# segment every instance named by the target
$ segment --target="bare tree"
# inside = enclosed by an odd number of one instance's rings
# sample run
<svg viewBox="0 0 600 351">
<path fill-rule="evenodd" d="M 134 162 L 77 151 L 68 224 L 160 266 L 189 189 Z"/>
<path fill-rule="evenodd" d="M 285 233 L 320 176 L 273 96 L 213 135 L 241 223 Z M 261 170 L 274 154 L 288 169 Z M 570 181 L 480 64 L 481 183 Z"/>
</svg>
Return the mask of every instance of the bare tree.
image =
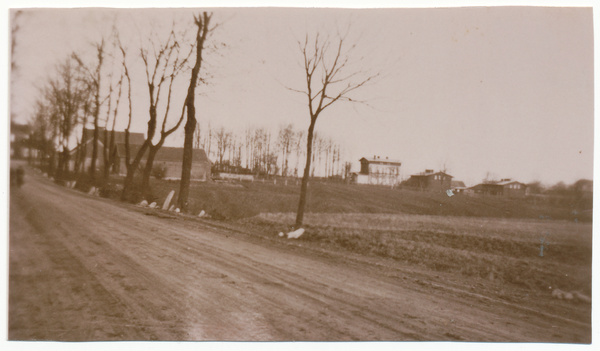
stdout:
<svg viewBox="0 0 600 351">
<path fill-rule="evenodd" d="M 248 126 L 244 131 L 244 142 L 245 156 L 245 160 L 246 168 L 250 168 L 251 163 L 252 165 L 251 158 L 251 154 L 252 138 L 253 134 L 252 127 Z"/>
<path fill-rule="evenodd" d="M 234 165 L 237 167 L 241 167 L 242 165 L 242 150 L 243 144 L 241 140 L 239 141 L 237 148 L 237 154 L 234 159 Z"/>
<path fill-rule="evenodd" d="M 201 149 L 202 147 L 203 138 L 202 137 L 202 131 L 200 123 L 199 122 L 196 126 L 194 134 L 194 148 L 197 149 Z"/>
<path fill-rule="evenodd" d="M 11 21 L 11 61 L 10 74 L 11 84 L 16 80 L 18 72 L 18 66 L 15 60 L 15 52 L 17 45 L 17 35 L 20 29 L 18 22 L 19 17 L 23 14 L 23 11 L 17 9 L 12 16 Z M 10 114 L 11 121 L 15 118 L 12 110 Z M 11 89 L 11 97 L 12 99 L 13 89 Z"/>
<path fill-rule="evenodd" d="M 296 142 L 294 148 L 296 152 L 296 164 L 294 174 L 295 177 L 298 177 L 299 164 L 301 157 L 303 153 L 303 149 L 302 145 L 304 140 L 304 131 L 300 130 L 296 132 Z"/>
<path fill-rule="evenodd" d="M 345 162 L 344 165 L 344 180 L 348 181 L 351 175 L 352 163 L 350 162 Z"/>
<path fill-rule="evenodd" d="M 121 197 L 123 201 L 129 200 L 133 186 L 134 176 L 146 152 L 148 153 L 142 176 L 142 190 L 148 197 L 150 194 L 149 181 L 155 156 L 164 143 L 167 137 L 180 127 L 183 119 L 184 107 L 177 123 L 174 127 L 167 129 L 167 123 L 170 107 L 173 82 L 175 78 L 184 68 L 193 50 L 193 45 L 187 56 L 180 57 L 180 44 L 173 28 L 166 41 L 156 49 L 156 42 L 149 38 L 149 40 L 154 51 L 151 56 L 148 49 L 140 47 L 140 56 L 144 64 L 150 101 L 148 125 L 146 139 L 139 148 L 132 162 L 126 161 L 127 173 Z M 153 142 L 159 121 L 158 108 L 162 96 L 162 88 L 167 86 L 165 111 L 161 128 L 159 141 L 154 145 Z M 129 92 L 130 107 L 129 122 L 126 132 L 126 157 L 129 158 L 129 130 L 131 123 L 131 97 Z M 125 51 L 121 45 L 121 50 L 123 54 L 123 61 L 125 67 Z M 129 83 L 131 82 L 128 71 L 124 70 Z"/>
<path fill-rule="evenodd" d="M 223 159 L 228 149 L 231 150 L 231 144 L 232 134 L 229 130 L 228 132 L 224 127 L 220 127 L 215 133 L 215 138 L 217 145 L 217 158 L 219 164 L 223 164 Z"/>
<path fill-rule="evenodd" d="M 33 130 L 30 143 L 48 162 L 45 166 L 45 171 L 58 179 L 63 179 L 70 172 L 70 159 L 71 151 L 69 147 L 74 133 L 82 120 L 80 115 L 85 114 L 84 107 L 88 97 L 86 84 L 80 78 L 76 65 L 71 57 L 67 57 L 65 60 L 56 65 L 56 70 L 48 79 L 47 84 L 40 89 L 40 94 L 36 103 L 34 116 L 30 123 Z"/>
<path fill-rule="evenodd" d="M 92 71 L 88 66 L 84 64 L 81 58 L 77 55 L 73 53 L 73 57 L 79 64 L 80 68 L 87 73 L 87 80 L 94 97 L 94 106 L 93 113 L 94 127 L 91 163 L 89 171 L 92 184 L 95 180 L 96 164 L 98 153 L 99 125 L 101 101 L 100 100 L 100 95 L 102 72 L 102 66 L 104 61 L 105 51 L 105 41 L 103 37 L 100 43 L 96 43 L 97 62 Z"/>
<path fill-rule="evenodd" d="M 264 128 L 260 127 L 253 128 L 252 145 L 252 161 L 251 166 L 254 174 L 264 174 L 266 170 L 266 154 L 268 149 L 267 145 L 268 141 L 268 133 Z"/>
<path fill-rule="evenodd" d="M 18 67 L 17 66 L 14 55 L 15 55 L 15 50 L 17 46 L 17 34 L 20 29 L 18 22 L 18 18 L 23 14 L 23 10 L 16 10 L 14 14 L 11 19 L 11 70 L 14 74 Z"/>
<path fill-rule="evenodd" d="M 104 131 L 103 152 L 103 158 L 104 162 L 103 175 L 104 183 L 108 182 L 111 169 L 113 169 L 115 161 L 115 128 L 118 110 L 122 93 L 122 86 L 124 75 L 122 68 L 119 80 L 117 83 L 118 92 L 116 98 L 114 109 L 111 110 L 113 97 L 113 91 L 114 89 L 112 79 L 112 71 L 109 75 L 109 94 L 107 97 L 108 101 L 107 114 Z M 111 111 L 113 115 L 112 120 L 112 125 L 109 132 L 109 124 Z"/>
<path fill-rule="evenodd" d="M 51 79 L 47 88 L 46 98 L 52 111 L 52 121 L 58 129 L 58 141 L 59 146 L 62 151 L 59 158 L 56 178 L 62 178 L 65 173 L 68 172 L 70 154 L 69 143 L 73 131 L 78 123 L 80 110 L 85 93 L 85 89 L 77 78 L 77 71 L 73 66 L 71 58 L 69 58 L 57 66 L 57 78 Z"/>
<path fill-rule="evenodd" d="M 82 92 L 82 104 L 81 108 L 82 112 L 78 123 L 82 126 L 81 131 L 81 138 L 77 138 L 76 155 L 74 171 L 77 175 L 81 172 L 83 167 L 85 163 L 85 158 L 87 150 L 87 138 L 88 136 L 85 130 L 88 122 L 88 119 L 91 114 L 91 107 L 92 103 L 90 100 L 90 93 L 89 86 L 86 85 L 86 88 Z M 84 173 L 86 171 L 83 169 Z"/>
<path fill-rule="evenodd" d="M 171 35 L 154 60 L 154 67 L 150 67 L 148 52 L 145 50 L 141 50 L 141 56 L 146 68 L 146 73 L 150 102 L 150 121 L 153 125 L 153 129 L 149 127 L 147 136 L 148 148 L 148 155 L 143 173 L 142 182 L 142 188 L 148 197 L 150 197 L 150 186 L 149 182 L 152 171 L 154 159 L 157 153 L 163 145 L 167 137 L 178 129 L 182 122 L 184 117 L 185 105 L 183 108 L 179 119 L 175 126 L 169 129 L 166 128 L 171 103 L 172 87 L 175 79 L 185 66 L 193 50 L 193 45 L 187 57 L 181 58 L 179 54 L 180 52 L 180 45 L 174 31 L 171 31 Z M 160 133 L 160 140 L 154 145 L 152 141 L 156 130 L 157 110 L 161 95 L 161 87 L 168 81 L 168 89 L 166 97 L 167 101 Z M 160 76 L 156 76 L 159 71 Z M 150 74 L 151 69 L 154 72 Z"/>
<path fill-rule="evenodd" d="M 278 138 L 278 145 L 280 149 L 282 156 L 282 160 L 281 175 L 285 177 L 288 176 L 288 160 L 292 150 L 295 135 L 292 124 L 280 126 Z"/>
<path fill-rule="evenodd" d="M 373 73 L 366 70 L 350 68 L 351 59 L 355 53 L 356 44 L 348 46 L 347 39 L 347 34 L 339 34 L 334 38 L 327 37 L 322 40 L 318 32 L 313 41 L 306 35 L 304 42 L 297 41 L 302 55 L 304 72 L 306 81 L 306 90 L 289 89 L 306 95 L 308 104 L 310 121 L 307 137 L 307 145 L 306 164 L 302 181 L 295 227 L 302 226 L 306 202 L 306 195 L 310 169 L 315 125 L 319 116 L 326 108 L 339 101 L 354 102 L 365 102 L 351 97 L 350 94 L 378 77 L 380 73 Z"/>
<path fill-rule="evenodd" d="M 128 123 L 125 129 L 125 164 L 127 173 L 127 177 L 125 183 L 130 188 L 133 180 L 133 177 L 140 161 L 142 156 L 137 160 L 137 164 L 131 161 L 130 138 L 130 131 L 132 120 L 131 78 L 130 77 L 126 59 L 126 51 L 119 39 L 117 34 L 117 40 L 120 50 L 122 54 L 122 59 L 123 73 L 127 79 L 128 85 L 128 104 L 129 108 L 128 115 Z M 126 200 L 129 189 L 126 192 L 125 185 L 121 197 L 121 201 Z"/>
<path fill-rule="evenodd" d="M 33 131 L 31 141 L 38 154 L 38 165 L 44 172 L 51 173 L 53 165 L 51 161 L 55 152 L 54 140 L 56 136 L 57 129 L 53 125 L 51 108 L 49 102 L 46 100 L 44 94 L 36 99 L 35 111 L 32 120 L 30 121 Z"/>
<path fill-rule="evenodd" d="M 206 150 L 207 156 L 210 160 L 211 154 L 211 150 L 213 141 L 213 137 L 214 131 L 212 127 L 211 128 L 210 120 L 207 125 L 207 136 L 205 140 L 206 146 Z"/>
<path fill-rule="evenodd" d="M 208 16 L 207 12 L 203 12 L 202 16 L 198 15 L 194 19 L 197 29 L 195 41 L 196 51 L 196 61 L 191 74 L 190 82 L 184 106 L 187 111 L 187 119 L 185 127 L 184 149 L 183 154 L 181 182 L 180 183 L 180 190 L 178 198 L 178 207 L 183 210 L 186 209 L 189 195 L 189 188 L 190 184 L 193 155 L 193 136 L 196 125 L 195 106 L 195 89 L 198 83 L 198 79 L 201 66 L 203 60 L 202 55 L 205 42 L 209 32 L 209 24 L 212 14 Z"/>
</svg>

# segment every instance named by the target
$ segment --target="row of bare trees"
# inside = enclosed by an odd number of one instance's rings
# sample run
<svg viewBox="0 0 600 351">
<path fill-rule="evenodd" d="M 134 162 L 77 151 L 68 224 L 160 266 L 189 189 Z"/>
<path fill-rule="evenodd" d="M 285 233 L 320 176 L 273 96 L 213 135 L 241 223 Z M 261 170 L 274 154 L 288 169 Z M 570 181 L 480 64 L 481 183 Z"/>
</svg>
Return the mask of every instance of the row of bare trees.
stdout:
<svg viewBox="0 0 600 351">
<path fill-rule="evenodd" d="M 155 156 L 170 135 L 174 133 L 185 121 L 185 136 L 179 207 L 184 209 L 187 204 L 191 168 L 194 133 L 196 129 L 195 90 L 199 81 L 206 39 L 214 28 L 209 27 L 211 16 L 206 12 L 194 17 L 194 37 L 188 38 L 188 28 L 177 31 L 174 24 L 169 33 L 154 33 L 146 38 L 140 38 L 139 48 L 129 48 L 122 43 L 118 30 L 114 27 L 110 36 L 99 40 L 94 46 L 94 55 L 89 56 L 89 52 L 68 54 L 42 86 L 37 100 L 35 113 L 31 120 L 32 132 L 30 143 L 39 164 L 51 175 L 58 179 L 78 178 L 85 174 L 92 185 L 106 184 L 112 171 L 117 168 L 115 160 L 117 152 L 115 139 L 117 119 L 127 117 L 124 133 L 125 151 L 124 161 L 127 172 L 121 196 L 121 200 L 131 200 L 136 174 L 141 173 L 141 188 L 145 194 L 150 194 L 150 177 Z M 132 72 L 130 67 L 144 69 L 149 103 L 146 116 L 134 116 L 132 105 Z M 185 72 L 190 72 L 187 94 L 180 108 L 172 107 L 174 86 Z M 130 143 L 131 128 L 133 119 L 148 121 L 143 143 L 134 149 Z M 128 113 L 119 113 L 124 89 L 127 95 Z M 98 176 L 102 161 L 102 177 Z M 172 109 L 180 111 L 173 116 Z"/>
<path fill-rule="evenodd" d="M 241 132 L 228 129 L 222 126 L 214 128 L 209 121 L 204 128 L 197 125 L 194 137 L 194 147 L 203 149 L 215 165 L 229 165 L 249 169 L 253 174 L 262 175 L 279 175 L 285 177 L 299 177 L 301 161 L 306 155 L 306 132 L 300 129 L 296 129 L 293 124 L 283 124 L 274 132 L 264 127 L 254 126 L 248 126 Z M 313 160 L 310 173 L 312 177 L 317 176 L 328 177 L 344 175 L 344 160 L 342 154 L 342 145 L 331 138 L 316 132 L 313 141 Z"/>
<path fill-rule="evenodd" d="M 352 94 L 375 80 L 381 73 L 363 65 L 363 57 L 356 53 L 356 43 L 348 43 L 348 32 L 324 37 L 317 33 L 298 42 L 300 65 L 304 78 L 304 88 L 286 87 L 290 90 L 306 96 L 310 123 L 307 132 L 296 131 L 292 125 L 282 125 L 276 135 L 260 127 L 249 127 L 241 136 L 222 128 L 200 130 L 196 119 L 195 90 L 201 78 L 200 72 L 207 39 L 214 28 L 209 27 L 211 16 L 206 13 L 193 17 L 194 23 L 181 31 L 175 31 L 175 21 L 168 35 L 158 35 L 140 38 L 138 48 L 124 46 L 116 28 L 109 38 L 98 41 L 94 48 L 94 59 L 86 59 L 75 53 L 70 54 L 57 68 L 56 74 L 43 88 L 33 120 L 34 130 L 32 139 L 49 171 L 61 177 L 70 172 L 87 172 L 92 183 L 97 182 L 96 165 L 101 154 L 104 167 L 103 180 L 107 181 L 114 162 L 115 130 L 122 95 L 126 82 L 129 107 L 125 132 L 125 164 L 127 172 L 121 196 L 121 200 L 130 200 L 136 173 L 140 170 L 142 190 L 149 193 L 149 180 L 155 155 L 169 136 L 185 122 L 185 136 L 178 206 L 184 211 L 188 200 L 193 147 L 202 147 L 220 164 L 227 162 L 240 166 L 244 163 L 256 173 L 302 176 L 296 226 L 302 225 L 309 176 L 347 174 L 349 170 L 348 163 L 342 163 L 341 145 L 330 139 L 321 137 L 315 129 L 317 120 L 328 107 L 339 102 L 367 103 Z M 132 68 L 144 67 L 149 101 L 145 117 L 132 115 Z M 181 76 L 189 71 L 189 85 L 185 99 L 172 117 L 173 88 Z M 134 119 L 147 121 L 145 139 L 134 154 L 130 145 L 130 128 Z M 87 128 L 93 125 L 91 162 L 86 166 Z M 74 138 L 78 147 L 74 168 L 70 167 L 71 143 Z M 131 65 L 131 52 L 136 53 L 132 56 L 142 61 L 143 65 Z M 190 28 L 194 29 L 192 38 L 186 36 Z M 100 139 L 104 148 L 98 151 Z"/>
<path fill-rule="evenodd" d="M 38 162 L 49 173 L 58 178 L 62 178 L 72 170 L 76 172 L 81 170 L 85 151 L 86 135 L 82 127 L 87 125 L 91 118 L 95 125 L 100 125 L 100 97 L 97 89 L 89 75 L 80 64 L 76 55 L 70 55 L 56 65 L 56 69 L 41 88 L 36 101 L 35 111 L 31 122 L 32 132 L 30 139 L 33 148 L 37 150 Z M 75 159 L 71 160 L 70 144 L 73 136 L 76 138 L 78 149 Z M 96 162 L 98 149 L 94 147 L 94 158 L 92 162 Z M 102 57 L 102 47 L 99 47 L 99 57 Z M 100 133 L 94 133 L 94 137 L 97 141 Z M 94 172 L 90 172 L 92 177 L 96 174 L 94 166 Z M 107 119 L 110 114 L 110 109 L 107 109 Z M 103 122 L 108 125 L 108 119 Z M 70 166 L 72 160 L 75 166 Z M 80 133 L 76 134 L 78 128 Z"/>
</svg>

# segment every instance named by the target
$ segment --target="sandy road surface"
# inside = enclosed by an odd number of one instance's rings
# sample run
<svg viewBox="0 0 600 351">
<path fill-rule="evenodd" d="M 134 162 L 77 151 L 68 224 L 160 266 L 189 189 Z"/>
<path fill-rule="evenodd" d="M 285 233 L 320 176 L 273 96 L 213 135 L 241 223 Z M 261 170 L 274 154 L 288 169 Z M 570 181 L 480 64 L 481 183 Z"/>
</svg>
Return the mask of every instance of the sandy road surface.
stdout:
<svg viewBox="0 0 600 351">
<path fill-rule="evenodd" d="M 10 199 L 9 340 L 357 340 L 430 340 L 590 342 L 590 324 L 513 305 L 443 286 L 418 284 L 388 267 L 369 264 L 343 257 L 266 240 L 212 227 L 199 221 L 148 215 L 149 211 L 83 194 L 55 185 L 44 179 L 29 176 L 24 188 L 12 190 Z"/>
</svg>

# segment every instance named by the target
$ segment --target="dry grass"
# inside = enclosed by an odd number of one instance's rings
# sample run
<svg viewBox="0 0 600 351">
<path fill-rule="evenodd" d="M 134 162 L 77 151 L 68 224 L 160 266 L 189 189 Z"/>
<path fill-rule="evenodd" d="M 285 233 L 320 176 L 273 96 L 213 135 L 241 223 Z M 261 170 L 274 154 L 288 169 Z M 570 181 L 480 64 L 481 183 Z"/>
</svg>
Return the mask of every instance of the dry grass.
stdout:
<svg viewBox="0 0 600 351">
<path fill-rule="evenodd" d="M 568 290 L 580 290 L 589 294 L 591 290 L 592 224 L 552 220 L 485 218 L 396 214 L 311 214 L 305 216 L 306 234 L 301 239 L 320 243 L 328 246 L 363 254 L 386 257 L 438 271 L 459 272 L 465 275 L 501 281 L 529 289 L 546 290 L 550 286 Z M 263 213 L 248 222 L 264 227 L 273 232 L 286 231 L 288 223 L 293 223 L 294 215 L 290 213 L 286 214 Z M 546 240 L 544 256 L 540 256 L 541 237 Z"/>
<path fill-rule="evenodd" d="M 424 215 L 508 218 L 547 218 L 584 221 L 591 222 L 591 203 L 580 201 L 560 205 L 540 204 L 533 204 L 524 199 L 513 199 L 489 196 L 485 197 L 475 197 L 459 195 L 449 197 L 444 193 L 432 193 L 365 185 L 354 185 L 311 181 L 308 189 L 306 213 L 418 214 Z M 284 185 L 284 181 L 280 180 L 275 184 L 271 180 L 264 183 L 260 181 L 250 182 L 193 182 L 190 191 L 188 211 L 192 213 L 197 213 L 204 210 L 216 218 L 233 219 L 253 216 L 259 213 L 283 213 L 296 211 L 299 197 L 299 188 L 293 180 Z M 151 178 L 151 185 L 155 197 L 146 200 L 162 203 L 171 190 L 179 191 L 179 181 L 158 180 Z M 114 179 L 117 183 L 122 180 Z M 114 193 L 115 198 L 120 194 Z"/>
</svg>

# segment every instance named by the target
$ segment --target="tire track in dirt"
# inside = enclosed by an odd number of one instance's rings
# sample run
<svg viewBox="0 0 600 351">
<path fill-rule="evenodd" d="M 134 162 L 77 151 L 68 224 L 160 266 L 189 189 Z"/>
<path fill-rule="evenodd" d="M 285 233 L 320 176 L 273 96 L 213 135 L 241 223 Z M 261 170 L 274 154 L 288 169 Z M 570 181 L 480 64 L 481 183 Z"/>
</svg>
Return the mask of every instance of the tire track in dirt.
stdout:
<svg viewBox="0 0 600 351">
<path fill-rule="evenodd" d="M 211 266 L 218 267 L 218 271 L 225 271 L 236 276 L 236 280 L 240 281 L 239 276 L 245 276 L 245 281 L 256 281 L 267 287 L 268 293 L 263 298 L 263 302 L 267 302 L 272 299 L 273 289 L 277 295 L 290 294 L 289 285 L 293 285 L 293 281 L 288 279 L 286 291 L 280 291 L 284 284 L 281 279 L 283 277 L 277 277 L 273 272 L 268 273 L 263 269 L 261 269 L 261 275 L 255 274 L 256 268 L 252 267 L 258 265 L 255 260 L 250 265 L 238 260 L 234 265 L 226 263 L 234 258 L 222 250 L 219 250 L 213 247 L 207 250 L 205 246 L 202 250 L 194 249 L 188 253 L 195 256 L 206 262 L 217 262 L 217 264 L 211 263 Z M 168 256 L 172 257 L 177 253 L 182 252 L 186 252 L 186 247 L 189 243 L 179 243 L 175 241 L 169 246 L 169 240 L 156 244 L 154 239 L 164 239 L 164 237 L 152 232 L 142 234 L 147 238 L 136 238 L 136 241 L 148 243 L 154 243 L 153 247 L 157 250 L 169 248 L 172 253 Z M 296 296 L 300 296 L 304 298 L 312 298 L 310 295 L 301 293 L 300 286 L 296 286 L 294 289 Z M 322 303 L 319 299 L 312 299 L 316 302 Z M 133 233 L 130 227 L 127 232 Z M 161 228 L 161 232 L 165 232 L 163 231 L 168 228 Z M 210 270 L 217 271 L 217 267 Z M 352 306 L 355 310 L 359 306 Z M 301 277 L 298 274 L 294 279 Z M 328 306 L 332 303 L 323 303 Z M 317 291 L 310 294 L 316 295 Z M 413 333 L 412 338 L 417 337 Z M 172 283 L 178 284 L 177 280 Z M 228 275 L 220 273 L 225 277 Z M 288 271 L 287 275 L 291 275 Z M 346 318 L 350 316 L 345 315 Z M 392 328 L 393 331 L 398 332 Z"/>
<path fill-rule="evenodd" d="M 69 340 L 78 341 L 89 340 L 138 339 L 151 337 L 134 326 L 118 330 L 113 327 L 114 322 L 126 324 L 130 316 L 122 315 L 119 311 L 126 307 L 113 298 L 110 294 L 76 256 L 54 236 L 61 230 L 53 227 L 53 220 L 47 218 L 36 211 L 35 205 L 26 201 L 18 195 L 11 198 L 11 240 L 9 298 L 9 340 Z M 25 212 L 25 218 L 19 218 L 16 212 Z M 83 313 L 89 317 L 86 321 L 79 318 Z M 19 259 L 24 256 L 30 256 L 23 262 Z M 112 323 L 105 323 L 105 319 L 110 319 Z"/>
<path fill-rule="evenodd" d="M 322 293 L 322 286 L 319 286 L 315 289 L 308 291 L 304 285 L 304 283 L 295 285 L 294 281 L 302 276 L 286 271 L 286 275 L 278 276 L 265 270 L 264 264 L 260 271 L 261 277 L 254 274 L 255 268 L 246 269 L 242 272 L 245 277 L 253 277 L 253 280 L 262 281 L 267 276 L 268 280 L 272 281 L 274 286 L 286 291 L 282 291 L 277 294 L 281 295 L 288 294 L 292 291 L 297 295 L 301 294 L 305 298 L 313 298 L 315 303 L 319 303 L 325 306 L 329 306 L 343 302 L 347 305 L 346 309 L 351 310 L 347 313 L 343 314 L 337 313 L 344 319 L 361 319 L 366 320 L 371 324 L 386 327 L 398 334 L 398 328 L 391 327 L 376 321 L 392 318 L 391 316 L 374 313 L 372 309 L 357 305 L 348 303 L 348 296 L 342 297 L 336 299 L 330 293 L 326 298 Z M 193 250 L 196 256 L 206 256 L 206 252 L 211 252 L 212 257 L 208 261 L 220 260 L 218 265 L 221 269 L 226 268 L 226 271 L 230 272 L 235 269 L 239 270 L 249 265 L 244 262 L 235 262 L 235 266 L 226 264 L 231 260 L 227 252 L 222 251 L 217 254 L 212 253 L 215 249 L 208 250 L 204 247 L 202 251 Z M 428 335 L 421 330 L 416 329 L 421 333 L 417 335 L 414 331 L 404 331 L 405 339 L 409 338 L 417 340 L 422 339 Z M 187 244 L 177 241 L 172 243 L 176 248 L 173 250 L 177 252 L 185 251 Z M 406 322 L 403 320 L 396 321 L 400 327 Z M 168 228 L 161 228 L 160 232 L 168 232 Z M 256 266 L 257 261 L 252 261 L 251 266 Z M 265 300 L 272 299 L 269 295 Z M 149 233 L 147 234 L 157 236 L 156 234 Z M 283 285 L 282 281 L 285 281 L 285 288 Z M 247 257 L 242 258 L 247 261 Z M 302 292 L 306 289 L 306 293 Z"/>
</svg>

